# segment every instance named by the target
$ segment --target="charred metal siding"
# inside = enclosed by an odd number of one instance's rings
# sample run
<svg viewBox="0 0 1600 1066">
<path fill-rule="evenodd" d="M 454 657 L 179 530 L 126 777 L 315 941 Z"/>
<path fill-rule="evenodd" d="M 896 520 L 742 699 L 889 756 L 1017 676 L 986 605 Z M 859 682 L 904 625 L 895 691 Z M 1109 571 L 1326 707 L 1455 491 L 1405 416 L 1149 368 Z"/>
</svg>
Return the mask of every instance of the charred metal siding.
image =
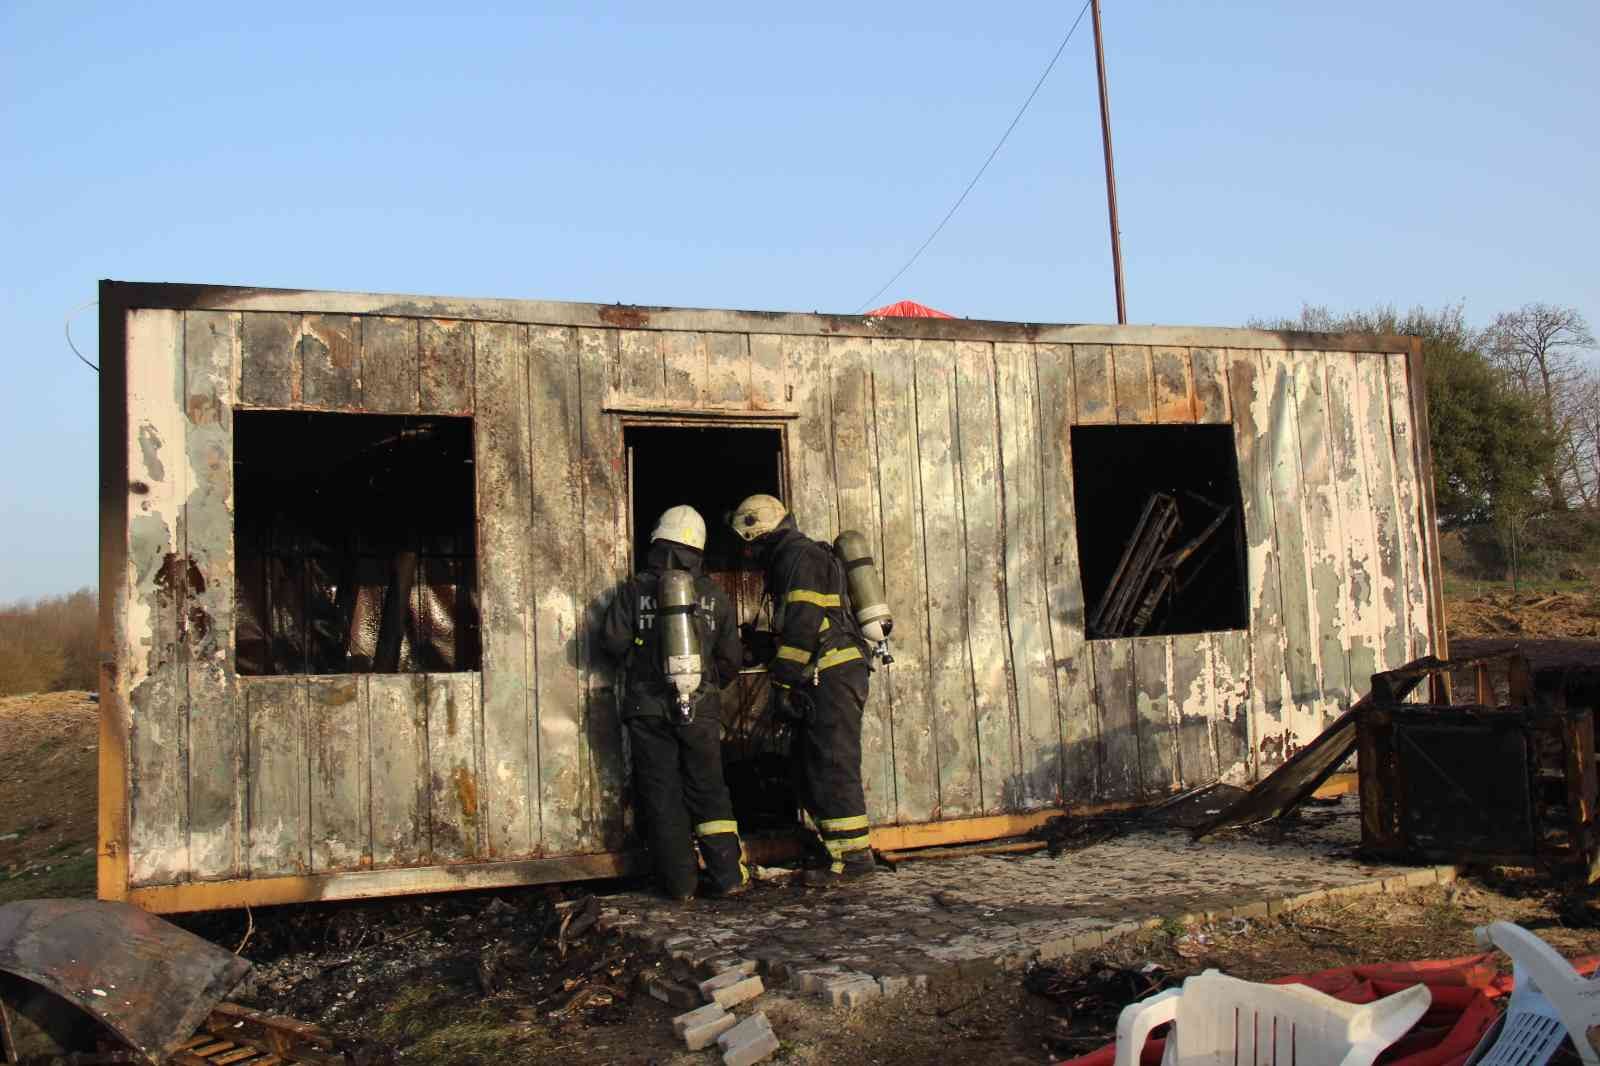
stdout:
<svg viewBox="0 0 1600 1066">
<path fill-rule="evenodd" d="M 859 528 L 882 564 L 895 606 L 897 666 L 876 676 L 864 730 L 864 775 L 874 824 L 907 826 L 1136 798 L 1219 777 L 1248 781 L 1295 751 L 1361 691 L 1369 674 L 1443 648 L 1420 356 L 1408 339 L 1155 327 L 1044 326 L 950 320 L 903 320 L 112 283 L 102 285 L 102 894 L 165 910 L 596 876 L 629 868 L 623 754 L 609 671 L 591 656 L 591 625 L 628 563 L 623 419 L 651 414 L 767 420 L 785 430 L 791 507 L 813 537 Z M 464 674 L 240 677 L 234 667 L 232 414 L 253 408 L 473 416 L 483 669 Z M 1231 423 L 1243 490 L 1250 601 L 1248 630 L 1086 642 L 1077 555 L 1072 467 L 1070 426 L 1093 424 Z"/>
</svg>

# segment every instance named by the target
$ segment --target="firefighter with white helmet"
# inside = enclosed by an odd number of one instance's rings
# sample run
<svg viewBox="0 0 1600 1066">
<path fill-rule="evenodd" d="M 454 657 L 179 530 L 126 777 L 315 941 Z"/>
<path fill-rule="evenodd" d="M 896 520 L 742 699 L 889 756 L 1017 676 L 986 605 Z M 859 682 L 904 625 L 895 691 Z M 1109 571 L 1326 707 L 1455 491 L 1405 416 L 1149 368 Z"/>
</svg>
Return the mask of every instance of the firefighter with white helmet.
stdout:
<svg viewBox="0 0 1600 1066">
<path fill-rule="evenodd" d="M 804 874 L 808 884 L 824 884 L 875 873 L 861 773 L 861 733 L 870 672 L 866 647 L 849 606 L 844 569 L 830 545 L 805 537 L 780 499 L 760 493 L 746 498 L 728 517 L 731 530 L 759 553 L 773 605 L 779 647 L 769 666 L 775 713 L 796 723 L 791 751 L 800 800 L 816 825 L 828 862 Z"/>
<path fill-rule="evenodd" d="M 749 880 L 722 766 L 719 690 L 737 678 L 741 657 L 735 614 L 724 592 L 701 571 L 707 529 L 695 508 L 679 505 L 664 511 L 653 532 L 645 567 L 618 591 L 604 617 L 600 639 L 612 656 L 625 661 L 623 716 L 629 731 L 638 814 L 662 890 L 675 900 L 691 898 L 697 887 L 696 842 L 706 865 L 706 892 L 723 896 L 743 890 Z"/>
</svg>

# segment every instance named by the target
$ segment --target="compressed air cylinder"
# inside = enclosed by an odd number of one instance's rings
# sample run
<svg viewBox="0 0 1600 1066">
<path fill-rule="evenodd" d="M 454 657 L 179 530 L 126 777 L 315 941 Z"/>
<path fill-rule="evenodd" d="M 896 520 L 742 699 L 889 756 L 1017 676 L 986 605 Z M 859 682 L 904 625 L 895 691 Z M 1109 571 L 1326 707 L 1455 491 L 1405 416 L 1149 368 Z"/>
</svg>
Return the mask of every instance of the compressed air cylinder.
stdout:
<svg viewBox="0 0 1600 1066">
<path fill-rule="evenodd" d="M 703 670 L 702 650 L 699 631 L 694 622 L 693 615 L 697 607 L 694 577 L 684 570 L 669 569 L 662 572 L 658 588 L 657 620 L 662 670 L 678 694 L 678 707 L 685 712 L 691 705 L 694 693 L 700 688 Z"/>
<path fill-rule="evenodd" d="M 847 530 L 839 534 L 834 543 L 834 550 L 844 564 L 848 591 L 857 622 L 868 640 L 880 644 L 889 638 L 893 623 L 882 580 L 875 567 L 866 538 L 859 531 Z"/>
</svg>

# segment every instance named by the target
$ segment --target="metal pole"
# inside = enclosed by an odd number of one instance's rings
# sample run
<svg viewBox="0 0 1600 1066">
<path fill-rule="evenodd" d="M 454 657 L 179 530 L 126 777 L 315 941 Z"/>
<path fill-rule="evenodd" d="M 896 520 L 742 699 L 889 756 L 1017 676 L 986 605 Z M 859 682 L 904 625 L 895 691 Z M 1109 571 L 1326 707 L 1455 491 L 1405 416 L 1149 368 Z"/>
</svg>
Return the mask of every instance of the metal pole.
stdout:
<svg viewBox="0 0 1600 1066">
<path fill-rule="evenodd" d="M 1109 107 L 1102 39 L 1100 0 L 1091 0 L 1097 69 L 1109 216 L 1118 324 L 1127 323 L 1115 179 L 1110 126 Z"/>
</svg>

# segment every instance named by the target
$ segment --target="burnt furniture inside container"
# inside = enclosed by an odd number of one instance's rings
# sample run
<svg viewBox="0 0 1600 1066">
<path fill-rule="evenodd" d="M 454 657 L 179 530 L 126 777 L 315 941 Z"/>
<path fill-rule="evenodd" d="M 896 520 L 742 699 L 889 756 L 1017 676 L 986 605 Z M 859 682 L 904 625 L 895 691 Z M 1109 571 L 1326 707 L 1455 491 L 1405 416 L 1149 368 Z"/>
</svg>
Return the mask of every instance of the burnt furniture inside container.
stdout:
<svg viewBox="0 0 1600 1066">
<path fill-rule="evenodd" d="M 470 418 L 402 416 L 290 411 L 238 411 L 234 417 L 234 437 L 237 670 L 242 675 L 263 675 L 475 671 L 481 660 L 477 582 L 472 423 Z"/>
<path fill-rule="evenodd" d="M 1249 621 L 1240 480 L 1231 425 L 1075 425 L 1071 429 L 1074 504 L 1079 562 L 1090 639 L 1243 629 Z"/>
</svg>

